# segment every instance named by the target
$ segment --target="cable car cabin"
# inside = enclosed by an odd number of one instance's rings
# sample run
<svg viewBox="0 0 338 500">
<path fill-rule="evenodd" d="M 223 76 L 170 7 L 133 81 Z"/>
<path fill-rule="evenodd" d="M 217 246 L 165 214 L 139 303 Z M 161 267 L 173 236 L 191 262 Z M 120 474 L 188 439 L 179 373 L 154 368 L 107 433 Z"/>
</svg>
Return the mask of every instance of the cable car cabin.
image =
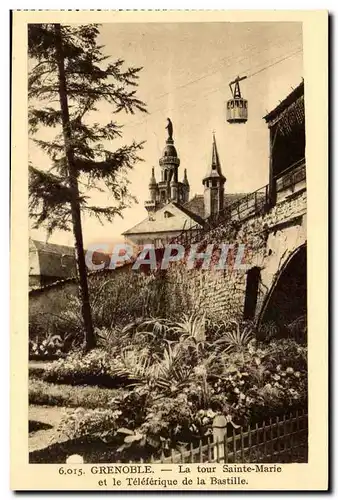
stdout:
<svg viewBox="0 0 338 500">
<path fill-rule="evenodd" d="M 248 111 L 247 100 L 240 98 L 235 99 L 230 99 L 227 103 L 226 118 L 229 123 L 245 123 L 248 118 Z"/>
<path fill-rule="evenodd" d="M 247 78 L 246 76 L 242 77 L 237 77 L 234 81 L 230 82 L 229 86 L 232 94 L 232 99 L 228 100 L 227 105 L 226 114 L 226 118 L 229 123 L 245 123 L 248 118 L 248 105 L 247 100 L 242 98 L 240 89 L 239 82 Z"/>
</svg>

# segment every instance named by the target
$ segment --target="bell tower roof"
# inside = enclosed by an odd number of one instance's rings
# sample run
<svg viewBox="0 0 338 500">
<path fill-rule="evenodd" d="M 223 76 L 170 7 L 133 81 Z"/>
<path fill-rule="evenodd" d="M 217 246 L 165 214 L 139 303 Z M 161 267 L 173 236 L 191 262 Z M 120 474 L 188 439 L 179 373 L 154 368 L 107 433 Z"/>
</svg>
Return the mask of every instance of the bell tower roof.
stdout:
<svg viewBox="0 0 338 500">
<path fill-rule="evenodd" d="M 179 156 L 177 154 L 176 148 L 175 148 L 173 139 L 168 138 L 166 141 L 166 144 L 162 154 L 162 157 L 171 156 L 171 157 L 175 157 Z"/>
<path fill-rule="evenodd" d="M 174 145 L 173 134 L 173 125 L 170 119 L 168 117 L 168 123 L 166 128 L 168 132 L 168 137 L 167 137 L 165 146 L 163 151 L 162 156 L 159 161 L 160 166 L 166 168 L 171 168 L 175 166 L 178 167 L 180 164 L 180 160 L 177 153 L 176 149 Z"/>
<path fill-rule="evenodd" d="M 217 148 L 217 146 L 214 132 L 213 135 L 212 152 L 212 156 L 211 165 L 206 174 L 202 181 L 204 181 L 211 178 L 217 178 L 224 182 L 226 181 L 226 178 L 223 176 Z"/>
</svg>

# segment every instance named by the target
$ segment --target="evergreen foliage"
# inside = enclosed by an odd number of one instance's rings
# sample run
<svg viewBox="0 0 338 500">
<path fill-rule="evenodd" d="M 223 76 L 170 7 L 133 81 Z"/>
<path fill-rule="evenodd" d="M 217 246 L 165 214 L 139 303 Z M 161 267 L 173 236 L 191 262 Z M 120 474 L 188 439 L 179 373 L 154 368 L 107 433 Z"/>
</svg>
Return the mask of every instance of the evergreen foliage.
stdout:
<svg viewBox="0 0 338 500">
<path fill-rule="evenodd" d="M 139 154 L 144 144 L 135 142 L 112 149 L 113 140 L 122 138 L 122 128 L 114 119 L 105 124 L 94 122 L 92 118 L 103 102 L 111 106 L 112 115 L 122 112 L 131 113 L 138 111 L 145 112 L 145 104 L 135 95 L 141 68 L 125 67 L 125 63 L 121 58 L 113 62 L 102 51 L 103 47 L 98 45 L 99 25 L 83 25 L 75 26 L 60 25 L 63 52 L 71 136 L 71 143 L 79 189 L 78 201 L 82 211 L 98 218 L 102 223 L 104 219 L 111 221 L 116 214 L 121 215 L 124 208 L 128 207 L 134 199 L 128 192 L 128 184 L 127 173 L 140 159 Z M 29 187 L 30 201 L 30 214 L 36 227 L 44 226 L 49 234 L 56 229 L 71 230 L 71 196 L 67 161 L 65 151 L 65 139 L 62 129 L 62 113 L 60 105 L 60 88 L 56 48 L 56 33 L 54 24 L 30 24 L 28 28 L 28 54 L 32 61 L 28 84 L 29 106 L 29 129 L 32 140 L 50 157 L 51 165 L 49 169 L 42 171 L 38 166 L 30 164 L 30 183 Z M 98 206 L 90 203 L 89 190 L 108 190 L 114 201 L 112 206 Z M 37 137 L 39 130 L 44 127 L 55 128 L 55 137 L 51 140 L 43 140 Z"/>
</svg>

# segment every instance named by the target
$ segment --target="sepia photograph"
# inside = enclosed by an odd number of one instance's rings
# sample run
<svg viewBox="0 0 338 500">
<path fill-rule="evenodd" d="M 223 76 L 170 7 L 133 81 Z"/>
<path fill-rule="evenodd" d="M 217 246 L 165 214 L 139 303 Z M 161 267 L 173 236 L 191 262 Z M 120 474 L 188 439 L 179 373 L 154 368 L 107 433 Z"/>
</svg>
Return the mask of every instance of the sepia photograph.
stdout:
<svg viewBox="0 0 338 500">
<path fill-rule="evenodd" d="M 249 483 L 246 475 L 282 474 L 284 465 L 308 465 L 310 454 L 309 368 L 312 359 L 308 350 L 308 161 L 308 118 L 308 83 L 304 65 L 304 27 L 302 21 L 275 20 L 237 21 L 215 20 L 173 22 L 169 16 L 161 21 L 151 18 L 130 23 L 125 16 L 118 22 L 27 22 L 25 26 L 27 99 L 26 120 L 28 146 L 26 219 L 28 224 L 27 333 L 26 347 L 28 396 L 26 461 L 30 464 L 57 464 L 58 476 L 81 476 L 87 468 L 103 487 L 172 488 L 235 488 Z M 192 483 L 180 481 L 173 473 L 188 475 L 194 463 L 198 474 Z M 127 473 L 124 484 L 116 478 Z M 153 475 L 157 463 L 162 474 Z"/>
<path fill-rule="evenodd" d="M 31 237 L 29 244 L 29 437 L 31 462 L 64 463 L 76 454 L 91 463 L 106 462 L 280 462 L 307 461 L 306 159 L 302 32 L 301 23 L 202 23 L 192 24 L 94 25 L 28 25 L 30 158 L 29 179 Z"/>
</svg>

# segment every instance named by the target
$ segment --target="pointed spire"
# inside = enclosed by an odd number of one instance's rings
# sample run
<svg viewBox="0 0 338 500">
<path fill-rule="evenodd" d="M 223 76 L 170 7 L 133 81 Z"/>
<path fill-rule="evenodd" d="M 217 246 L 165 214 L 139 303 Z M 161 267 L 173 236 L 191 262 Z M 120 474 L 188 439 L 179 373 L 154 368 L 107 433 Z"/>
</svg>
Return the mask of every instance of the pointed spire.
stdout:
<svg viewBox="0 0 338 500">
<path fill-rule="evenodd" d="M 187 176 L 187 170 L 185 167 L 184 172 L 184 177 L 182 182 L 187 185 L 189 185 L 189 182 Z"/>
<path fill-rule="evenodd" d="M 149 185 L 156 185 L 155 170 L 153 166 L 152 169 L 152 174 L 150 180 Z"/>
<path fill-rule="evenodd" d="M 225 178 L 222 173 L 221 166 L 218 153 L 216 141 L 215 137 L 215 133 L 213 132 L 212 154 L 211 168 L 209 168 L 203 180 L 205 180 L 209 178 L 220 178 L 225 181 Z"/>
<path fill-rule="evenodd" d="M 218 153 L 216 141 L 215 136 L 215 132 L 213 132 L 213 136 L 212 153 L 212 170 L 218 170 L 216 171 L 220 174 L 222 174 L 221 169 Z"/>
</svg>

